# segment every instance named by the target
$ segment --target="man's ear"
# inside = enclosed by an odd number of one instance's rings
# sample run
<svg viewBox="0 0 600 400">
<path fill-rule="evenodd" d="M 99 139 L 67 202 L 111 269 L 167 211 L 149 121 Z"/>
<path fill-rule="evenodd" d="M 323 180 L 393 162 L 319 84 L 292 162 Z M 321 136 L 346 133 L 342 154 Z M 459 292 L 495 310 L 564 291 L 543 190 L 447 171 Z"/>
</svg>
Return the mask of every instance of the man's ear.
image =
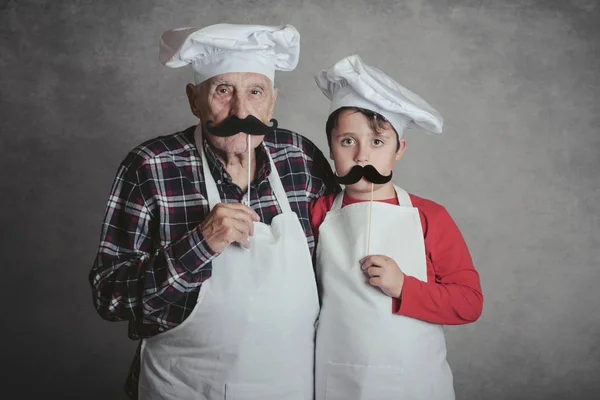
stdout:
<svg viewBox="0 0 600 400">
<path fill-rule="evenodd" d="M 399 146 L 397 151 L 395 155 L 395 160 L 398 161 L 401 159 L 407 146 L 407 143 L 405 139 L 401 138 L 400 140 L 399 138 Z"/>
<path fill-rule="evenodd" d="M 186 85 L 186 95 L 187 95 L 191 111 L 196 117 L 200 119 L 201 118 L 198 106 L 198 88 L 197 86 L 190 83 Z"/>
</svg>

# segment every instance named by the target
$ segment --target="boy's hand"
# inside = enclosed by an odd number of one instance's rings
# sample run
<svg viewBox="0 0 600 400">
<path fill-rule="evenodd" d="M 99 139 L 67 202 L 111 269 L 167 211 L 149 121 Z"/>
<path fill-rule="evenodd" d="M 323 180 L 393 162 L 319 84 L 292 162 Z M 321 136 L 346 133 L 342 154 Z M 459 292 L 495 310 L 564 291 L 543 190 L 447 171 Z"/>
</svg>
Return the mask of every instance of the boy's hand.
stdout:
<svg viewBox="0 0 600 400">
<path fill-rule="evenodd" d="M 387 256 L 379 255 L 369 255 L 360 260 L 361 268 L 370 277 L 369 282 L 372 285 L 378 287 L 387 295 L 391 297 L 399 298 L 402 291 L 404 280 L 404 274 L 397 265 L 395 261 Z"/>
</svg>

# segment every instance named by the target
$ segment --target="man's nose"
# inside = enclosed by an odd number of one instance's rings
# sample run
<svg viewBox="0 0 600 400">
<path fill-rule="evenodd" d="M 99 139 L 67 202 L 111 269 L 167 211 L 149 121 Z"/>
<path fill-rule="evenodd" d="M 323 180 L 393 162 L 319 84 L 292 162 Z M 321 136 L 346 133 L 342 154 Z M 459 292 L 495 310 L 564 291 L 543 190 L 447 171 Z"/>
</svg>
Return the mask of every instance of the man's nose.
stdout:
<svg viewBox="0 0 600 400">
<path fill-rule="evenodd" d="M 239 118 L 242 119 L 246 118 L 250 113 L 248 107 L 248 103 L 244 95 L 237 92 L 233 97 L 231 107 L 230 114 L 235 115 Z"/>
</svg>

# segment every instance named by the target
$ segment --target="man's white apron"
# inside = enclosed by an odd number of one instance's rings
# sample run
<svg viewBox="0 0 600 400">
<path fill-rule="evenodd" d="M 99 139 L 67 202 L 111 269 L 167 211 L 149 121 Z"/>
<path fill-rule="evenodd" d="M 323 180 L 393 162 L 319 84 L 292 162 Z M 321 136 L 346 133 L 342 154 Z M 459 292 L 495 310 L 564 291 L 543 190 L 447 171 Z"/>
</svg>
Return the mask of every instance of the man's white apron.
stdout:
<svg viewBox="0 0 600 400">
<path fill-rule="evenodd" d="M 291 209 L 276 168 L 269 154 L 271 169 L 269 181 L 282 212 L 273 219 L 270 226 L 263 223 L 255 223 L 250 250 L 235 244 L 231 245 L 212 262 L 212 275 L 201 287 L 197 302 L 190 316 L 178 327 L 142 341 L 139 399 L 184 400 L 198 399 L 257 400 L 313 400 L 314 346 L 315 325 L 319 308 L 317 291 L 311 258 L 305 234 L 296 214 Z M 216 185 L 208 167 L 201 137 L 197 137 L 196 142 L 201 153 L 209 203 L 211 210 L 220 200 Z"/>
<path fill-rule="evenodd" d="M 402 399 L 437 400 L 454 400 L 453 377 L 446 359 L 446 344 L 442 326 L 407 317 L 392 314 L 392 299 L 376 287 L 370 286 L 366 273 L 361 270 L 359 260 L 366 255 L 369 211 L 370 202 L 355 203 L 342 208 L 343 191 L 336 197 L 331 210 L 320 227 L 317 254 L 317 275 L 322 295 L 322 303 L 317 330 L 316 349 L 316 400 L 398 400 Z M 414 208 L 407 192 L 395 186 L 400 206 L 377 202 L 373 202 L 370 254 L 387 256 L 394 259 L 405 274 L 427 281 L 426 263 L 423 233 L 418 209 Z"/>
</svg>

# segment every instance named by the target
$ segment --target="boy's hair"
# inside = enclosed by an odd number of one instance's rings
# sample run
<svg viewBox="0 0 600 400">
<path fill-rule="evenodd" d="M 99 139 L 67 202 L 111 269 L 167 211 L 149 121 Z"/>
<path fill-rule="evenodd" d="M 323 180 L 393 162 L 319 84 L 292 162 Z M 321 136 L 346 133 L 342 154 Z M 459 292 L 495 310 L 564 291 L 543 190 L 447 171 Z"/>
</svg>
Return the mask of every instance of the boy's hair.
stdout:
<svg viewBox="0 0 600 400">
<path fill-rule="evenodd" d="M 332 130 L 338 126 L 339 115 L 343 112 L 347 110 L 360 113 L 367 117 L 369 127 L 374 131 L 378 133 L 387 128 L 393 129 L 396 134 L 397 132 L 390 122 L 380 114 L 364 108 L 356 107 L 342 107 L 331 113 L 326 123 L 326 134 L 329 147 L 331 148 L 331 138 Z M 397 152 L 400 147 L 400 141 L 398 135 L 397 136 Z"/>
</svg>

